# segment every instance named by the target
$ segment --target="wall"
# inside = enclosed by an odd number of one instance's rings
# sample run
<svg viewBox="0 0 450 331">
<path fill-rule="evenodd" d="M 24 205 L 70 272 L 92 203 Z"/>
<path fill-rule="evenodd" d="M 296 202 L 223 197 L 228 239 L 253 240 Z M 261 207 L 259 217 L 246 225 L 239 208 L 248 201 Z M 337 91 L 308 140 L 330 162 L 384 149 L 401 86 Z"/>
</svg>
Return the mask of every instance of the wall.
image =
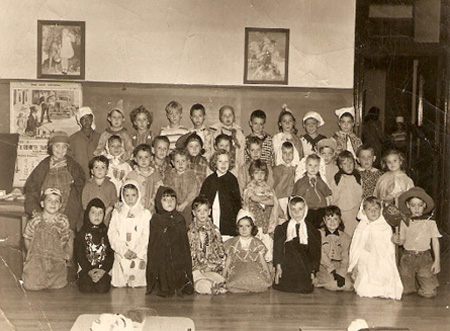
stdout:
<svg viewBox="0 0 450 331">
<path fill-rule="evenodd" d="M 289 85 L 299 87 L 353 88 L 353 76 L 355 0 L 285 0 L 281 1 L 265 0 L 155 0 L 149 1 L 127 0 L 0 0 L 0 79 L 37 79 L 37 20 L 78 20 L 86 22 L 86 81 L 221 85 L 243 85 L 244 27 L 290 28 Z"/>
</svg>

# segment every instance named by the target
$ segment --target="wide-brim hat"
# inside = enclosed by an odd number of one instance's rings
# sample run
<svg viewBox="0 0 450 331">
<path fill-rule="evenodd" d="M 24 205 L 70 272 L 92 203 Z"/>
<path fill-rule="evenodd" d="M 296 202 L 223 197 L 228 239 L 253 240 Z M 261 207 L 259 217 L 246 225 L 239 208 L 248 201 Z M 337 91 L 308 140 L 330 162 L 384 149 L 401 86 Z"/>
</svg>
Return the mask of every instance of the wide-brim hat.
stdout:
<svg viewBox="0 0 450 331">
<path fill-rule="evenodd" d="M 355 112 L 354 107 L 345 107 L 343 108 L 342 108 L 335 110 L 335 113 L 336 115 L 339 119 L 340 120 L 343 114 L 347 113 L 351 114 L 355 119 Z"/>
<path fill-rule="evenodd" d="M 306 120 L 311 118 L 316 120 L 318 123 L 318 127 L 320 127 L 324 125 L 325 123 L 321 115 L 318 113 L 314 111 L 308 111 L 304 116 L 302 120 L 302 121 L 304 124 Z"/>
<path fill-rule="evenodd" d="M 336 151 L 337 145 L 337 143 L 335 139 L 331 138 L 326 138 L 328 139 L 323 139 L 319 141 L 316 145 L 316 146 L 317 151 L 324 147 L 328 147 Z"/>
<path fill-rule="evenodd" d="M 418 198 L 422 200 L 426 203 L 426 207 L 424 210 L 424 214 L 428 214 L 429 213 L 434 209 L 435 205 L 434 201 L 430 195 L 428 195 L 424 189 L 420 187 L 414 187 L 400 195 L 400 196 L 398 200 L 399 209 L 403 212 L 409 214 L 410 214 L 410 212 L 406 205 L 406 203 L 409 199 L 414 197 Z"/>
</svg>

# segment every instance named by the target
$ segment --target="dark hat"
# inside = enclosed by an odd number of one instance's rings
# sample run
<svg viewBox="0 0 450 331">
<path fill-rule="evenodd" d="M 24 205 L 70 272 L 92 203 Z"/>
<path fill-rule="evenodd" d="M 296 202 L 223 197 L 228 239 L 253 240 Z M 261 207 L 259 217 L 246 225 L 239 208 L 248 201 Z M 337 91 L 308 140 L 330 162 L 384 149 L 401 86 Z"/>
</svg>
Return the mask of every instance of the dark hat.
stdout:
<svg viewBox="0 0 450 331">
<path fill-rule="evenodd" d="M 186 148 L 188 144 L 192 141 L 198 141 L 200 144 L 201 148 L 203 148 L 203 142 L 201 138 L 196 132 L 191 132 L 193 133 L 189 133 L 185 134 L 178 139 L 175 147 L 178 149 L 182 149 Z"/>
<path fill-rule="evenodd" d="M 406 203 L 409 199 L 414 197 L 418 198 L 422 200 L 426 203 L 426 207 L 424 211 L 424 215 L 429 213 L 434 209 L 435 205 L 434 201 L 431 196 L 429 196 L 423 188 L 419 187 L 414 187 L 400 195 L 400 196 L 398 200 L 399 209 L 403 212 L 409 214 L 410 214 L 410 212 L 406 205 Z"/>
<path fill-rule="evenodd" d="M 67 133 L 62 131 L 56 131 L 52 133 L 48 142 L 48 145 L 52 145 L 56 143 L 62 143 L 69 144 L 69 138 Z"/>
</svg>

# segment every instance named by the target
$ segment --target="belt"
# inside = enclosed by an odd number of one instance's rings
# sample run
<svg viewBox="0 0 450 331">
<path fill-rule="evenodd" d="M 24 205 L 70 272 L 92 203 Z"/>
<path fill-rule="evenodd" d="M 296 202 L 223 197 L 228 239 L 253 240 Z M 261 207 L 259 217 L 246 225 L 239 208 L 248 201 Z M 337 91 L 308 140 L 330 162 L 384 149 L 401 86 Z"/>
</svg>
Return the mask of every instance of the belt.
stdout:
<svg viewBox="0 0 450 331">
<path fill-rule="evenodd" d="M 404 252 L 405 254 L 414 255 L 418 256 L 423 255 L 429 252 L 430 252 L 430 250 L 422 251 L 406 250 L 404 250 Z"/>
</svg>

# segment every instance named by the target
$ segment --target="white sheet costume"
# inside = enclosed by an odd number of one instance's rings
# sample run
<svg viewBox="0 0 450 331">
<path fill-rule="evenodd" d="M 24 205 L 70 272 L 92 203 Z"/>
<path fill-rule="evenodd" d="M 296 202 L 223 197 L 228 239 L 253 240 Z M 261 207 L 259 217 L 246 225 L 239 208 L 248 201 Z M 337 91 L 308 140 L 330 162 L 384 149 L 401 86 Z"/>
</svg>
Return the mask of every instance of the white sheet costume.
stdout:
<svg viewBox="0 0 450 331">
<path fill-rule="evenodd" d="M 143 207 L 140 202 L 141 196 L 139 185 L 136 181 L 129 180 L 122 185 L 132 184 L 136 187 L 138 194 L 137 202 L 133 206 L 129 206 L 124 201 L 122 206 L 118 209 L 114 209 L 108 231 L 108 236 L 111 246 L 114 251 L 114 263 L 111 271 L 112 275 L 112 279 L 111 284 L 115 287 L 137 287 L 146 286 L 146 277 L 147 251 L 149 239 L 151 212 Z M 136 253 L 137 257 L 133 259 L 128 259 L 124 256 L 128 250 Z M 123 195 L 123 186 L 120 192 L 121 198 Z"/>
</svg>

